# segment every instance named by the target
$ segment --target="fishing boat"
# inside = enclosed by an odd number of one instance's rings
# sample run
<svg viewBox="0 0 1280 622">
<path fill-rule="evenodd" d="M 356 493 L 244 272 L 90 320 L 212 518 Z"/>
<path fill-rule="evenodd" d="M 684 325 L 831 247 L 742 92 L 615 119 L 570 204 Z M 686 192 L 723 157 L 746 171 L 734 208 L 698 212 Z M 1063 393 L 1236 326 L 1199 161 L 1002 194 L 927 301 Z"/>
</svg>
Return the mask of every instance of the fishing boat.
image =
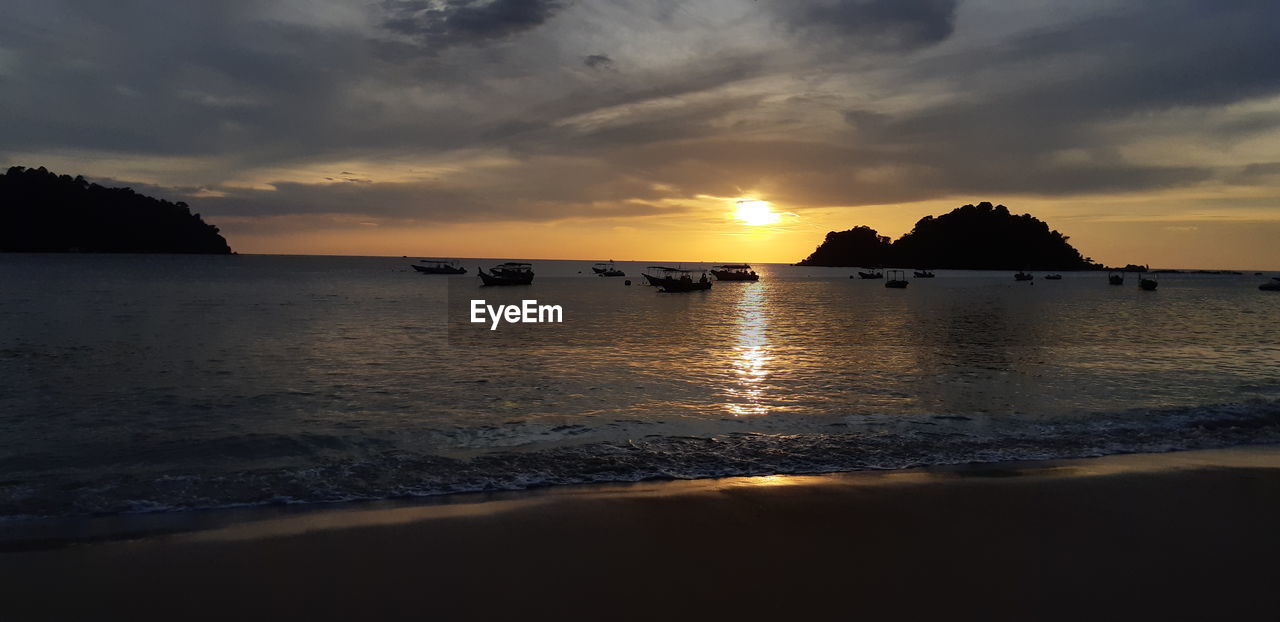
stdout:
<svg viewBox="0 0 1280 622">
<path fill-rule="evenodd" d="M 884 279 L 884 274 L 881 270 L 877 269 L 873 269 L 872 271 L 857 271 L 858 277 L 862 279 Z"/>
<path fill-rule="evenodd" d="M 507 262 L 494 267 L 487 273 L 482 269 L 478 269 L 478 274 L 485 286 L 526 285 L 531 284 L 534 274 L 530 263 Z"/>
<path fill-rule="evenodd" d="M 928 270 L 914 270 L 913 273 L 914 278 L 935 278 L 935 274 Z"/>
<path fill-rule="evenodd" d="M 619 270 L 615 267 L 614 263 L 611 259 L 609 262 L 599 262 L 593 265 L 592 270 L 596 275 L 607 277 L 620 277 L 625 276 L 625 272 Z"/>
<path fill-rule="evenodd" d="M 1014 275 L 1015 281 L 1030 281 L 1034 279 L 1034 275 L 1028 272 L 1019 271 Z"/>
<path fill-rule="evenodd" d="M 653 286 L 661 286 L 661 279 L 668 273 L 678 272 L 680 269 L 666 266 L 648 266 L 642 274 L 647 284 Z"/>
<path fill-rule="evenodd" d="M 1062 274 L 1048 274 L 1043 277 L 1046 280 L 1062 280 Z"/>
<path fill-rule="evenodd" d="M 1259 289 L 1263 291 L 1280 291 L 1280 279 L 1279 279 L 1259 285 Z"/>
<path fill-rule="evenodd" d="M 1157 279 L 1153 277 L 1149 278 L 1140 275 L 1139 280 L 1139 288 L 1146 291 L 1153 291 L 1157 289 L 1159 283 Z"/>
<path fill-rule="evenodd" d="M 1109 272 L 1108 275 L 1108 283 L 1111 285 L 1123 285 L 1124 281 L 1123 273 Z"/>
<path fill-rule="evenodd" d="M 723 281 L 759 281 L 759 275 L 747 264 L 724 264 L 726 265 L 713 266 L 710 270 L 711 274 L 718 280 Z"/>
<path fill-rule="evenodd" d="M 905 273 L 900 270 L 891 270 L 889 276 L 884 285 L 887 288 L 906 288 L 909 284 L 905 277 Z"/>
<path fill-rule="evenodd" d="M 672 293 L 707 290 L 711 289 L 712 283 L 704 270 L 689 270 L 666 267 L 649 267 L 654 274 L 644 273 L 645 277 L 650 284 L 659 287 L 662 292 Z M 702 273 L 698 279 L 692 278 L 695 272 Z"/>
<path fill-rule="evenodd" d="M 450 275 L 465 274 L 467 270 L 465 267 L 460 266 L 457 260 L 422 259 L 416 264 L 411 264 L 411 266 L 416 272 L 427 274 L 443 274 Z"/>
</svg>

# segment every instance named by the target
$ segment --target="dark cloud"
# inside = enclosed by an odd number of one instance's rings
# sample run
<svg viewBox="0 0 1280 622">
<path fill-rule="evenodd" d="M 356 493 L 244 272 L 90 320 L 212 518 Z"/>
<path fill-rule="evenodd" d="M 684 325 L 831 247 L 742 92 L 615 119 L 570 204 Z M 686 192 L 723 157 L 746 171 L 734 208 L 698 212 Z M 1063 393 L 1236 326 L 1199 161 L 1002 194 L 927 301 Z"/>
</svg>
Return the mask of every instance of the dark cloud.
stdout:
<svg viewBox="0 0 1280 622">
<path fill-rule="evenodd" d="M 1280 92 L 1280 43 L 1267 25 L 1280 19 L 1280 4 L 1265 2 L 1210 2 L 1198 0 L 1131 3 L 1119 12 L 1023 35 L 993 47 L 941 58 L 916 66 L 906 79 L 946 79 L 964 96 L 911 122 L 924 133 L 962 121 L 978 121 L 983 132 L 1000 125 L 1018 127 L 1073 124 L 1100 119 L 1118 121 L 1133 113 L 1161 111 L 1181 106 L 1216 106 Z"/>
<path fill-rule="evenodd" d="M 438 49 L 461 44 L 476 44 L 508 37 L 538 27 L 551 18 L 564 5 L 558 0 L 388 0 L 382 4 L 388 15 L 383 23 L 385 27 L 395 32 L 412 36 L 420 40 L 429 48 Z"/>
<path fill-rule="evenodd" d="M 1280 181 L 1280 162 L 1261 162 L 1247 165 L 1230 173 L 1229 177 L 1230 183 L 1249 186 L 1271 185 Z"/>
<path fill-rule="evenodd" d="M 954 31 L 957 0 L 815 0 L 803 2 L 784 1 L 778 4 L 784 19 L 791 26 L 819 36 L 834 37 L 857 48 L 893 51 L 914 49 L 938 43 L 949 37 Z"/>
<path fill-rule="evenodd" d="M 913 67 L 906 79 L 940 79 L 951 83 L 956 96 L 935 105 L 896 114 L 857 109 L 844 112 L 858 144 L 877 152 L 882 163 L 910 167 L 910 186 L 941 191 L 1012 192 L 1057 195 L 1111 191 L 1132 191 L 1199 183 L 1214 176 L 1213 166 L 1153 166 L 1123 160 L 1114 148 L 1151 135 L 1150 115 L 1184 108 L 1204 108 L 1280 94 L 1280 62 L 1280 41 L 1264 25 L 1280 18 L 1280 4 L 1252 2 L 1215 3 L 1180 1 L 1156 3 L 1030 34 L 986 49 L 931 60 Z M 1222 138 L 1252 136 L 1275 125 L 1276 116 L 1260 112 L 1229 121 L 1216 128 L 1177 128 L 1182 132 L 1205 131 Z M 1059 155 L 1074 149 L 1072 161 L 1061 161 Z"/>
<path fill-rule="evenodd" d="M 584 57 L 583 62 L 586 66 L 595 69 L 605 69 L 613 67 L 614 62 L 608 55 L 602 54 L 592 54 Z"/>
<path fill-rule="evenodd" d="M 427 182 L 351 184 L 306 184 L 278 182 L 272 190 L 237 190 L 226 196 L 187 201 L 208 214 L 228 216 L 290 216 L 316 214 L 344 215 L 348 214 L 417 223 L 497 222 L 635 218 L 657 214 L 681 213 L 685 209 L 635 201 L 596 203 L 579 196 L 532 200 L 494 196 L 478 196 L 469 191 L 444 188 Z"/>
</svg>

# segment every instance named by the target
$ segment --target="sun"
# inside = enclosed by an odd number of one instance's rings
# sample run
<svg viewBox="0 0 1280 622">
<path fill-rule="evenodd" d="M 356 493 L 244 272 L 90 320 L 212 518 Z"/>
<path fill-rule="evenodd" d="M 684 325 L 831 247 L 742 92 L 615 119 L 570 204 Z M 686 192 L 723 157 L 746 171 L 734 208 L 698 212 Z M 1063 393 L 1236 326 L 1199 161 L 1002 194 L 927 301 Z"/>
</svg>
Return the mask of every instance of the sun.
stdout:
<svg viewBox="0 0 1280 622">
<path fill-rule="evenodd" d="M 733 218 L 749 226 L 763 226 L 778 223 L 782 218 L 781 214 L 773 211 L 769 202 L 761 200 L 749 199 L 739 199 L 736 203 L 736 207 Z"/>
</svg>

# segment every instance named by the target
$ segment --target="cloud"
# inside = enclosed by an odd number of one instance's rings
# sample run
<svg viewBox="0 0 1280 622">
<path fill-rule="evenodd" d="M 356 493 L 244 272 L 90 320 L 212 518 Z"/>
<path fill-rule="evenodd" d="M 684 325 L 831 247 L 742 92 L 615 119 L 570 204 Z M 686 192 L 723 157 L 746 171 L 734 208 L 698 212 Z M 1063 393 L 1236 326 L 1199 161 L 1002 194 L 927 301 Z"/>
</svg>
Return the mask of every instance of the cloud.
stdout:
<svg viewBox="0 0 1280 622">
<path fill-rule="evenodd" d="M 604 69 L 613 68 L 614 62 L 608 55 L 602 54 L 592 54 L 583 57 L 583 62 L 587 67 L 595 69 Z"/>
<path fill-rule="evenodd" d="M 781 1 L 777 6 L 785 22 L 793 28 L 806 32 L 806 36 L 833 37 L 843 44 L 859 48 L 888 51 L 910 50 L 939 43 L 953 34 L 958 0 L 815 0 L 806 2 Z"/>
<path fill-rule="evenodd" d="M 1266 191 L 1280 186 L 1273 167 L 1280 153 L 1261 139 L 1280 130 L 1280 117 L 1262 103 L 1280 95 L 1280 41 L 1271 32 L 1280 4 L 1260 2 L 1094 0 L 1071 11 L 1022 11 L 1012 3 L 941 0 L 564 2 L 545 0 L 392 0 L 357 9 L 347 2 L 308 1 L 188 3 L 130 0 L 110 4 L 49 0 L 23 2 L 0 22 L 0 114 L 0 164 L 40 165 L 54 159 L 77 163 L 68 173 L 146 181 L 162 196 L 182 195 L 204 213 L 238 218 L 346 214 L 421 222 L 616 220 L 662 213 L 696 198 L 756 190 L 789 209 L 924 201 L 959 195 L 1065 197 L 1226 184 Z M 149 162 L 150 177 L 112 169 L 122 161 Z"/>
<path fill-rule="evenodd" d="M 537 27 L 553 17 L 563 6 L 558 0 L 386 0 L 382 5 L 388 14 L 382 25 L 395 32 L 412 36 L 431 49 L 441 49 L 455 45 L 478 44 L 509 37 Z"/>
</svg>

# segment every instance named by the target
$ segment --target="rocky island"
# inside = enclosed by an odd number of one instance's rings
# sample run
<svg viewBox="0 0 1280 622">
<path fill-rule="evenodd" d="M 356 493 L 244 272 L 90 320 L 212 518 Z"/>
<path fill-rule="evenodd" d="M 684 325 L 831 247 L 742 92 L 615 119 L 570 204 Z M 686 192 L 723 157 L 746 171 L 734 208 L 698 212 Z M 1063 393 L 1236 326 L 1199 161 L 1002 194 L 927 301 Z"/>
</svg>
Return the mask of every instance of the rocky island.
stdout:
<svg viewBox="0 0 1280 622">
<path fill-rule="evenodd" d="M 232 251 L 216 226 L 205 223 L 199 214 L 193 214 L 186 203 L 158 199 L 140 194 L 129 188 L 110 188 L 86 181 L 83 177 L 55 174 L 42 167 L 34 169 L 14 166 L 0 177 L 0 252 L 195 253 L 229 255 Z"/>
<path fill-rule="evenodd" d="M 919 220 L 911 231 L 895 241 L 866 226 L 859 226 L 849 230 L 829 232 L 821 245 L 807 258 L 796 264 L 810 266 L 881 266 L 888 265 L 948 269 L 1013 269 L 1068 270 L 1101 269 L 1090 258 L 1084 257 L 1068 243 L 1068 238 L 1029 214 L 1014 215 L 1004 206 L 983 202 L 976 205 L 965 205 L 939 217 L 927 216 Z"/>
</svg>

